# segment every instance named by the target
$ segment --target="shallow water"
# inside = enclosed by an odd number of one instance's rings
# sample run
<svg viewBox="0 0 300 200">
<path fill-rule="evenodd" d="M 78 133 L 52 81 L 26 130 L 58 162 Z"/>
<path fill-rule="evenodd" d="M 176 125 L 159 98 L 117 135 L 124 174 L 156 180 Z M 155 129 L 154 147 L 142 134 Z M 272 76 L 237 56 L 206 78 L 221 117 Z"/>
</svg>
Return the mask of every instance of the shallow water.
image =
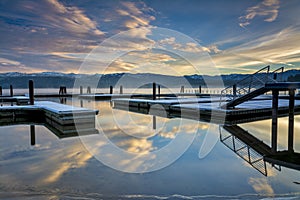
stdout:
<svg viewBox="0 0 300 200">
<path fill-rule="evenodd" d="M 92 155 L 99 154 L 104 155 L 108 154 L 102 146 L 97 143 L 98 136 L 92 135 L 60 139 L 50 131 L 42 125 L 35 125 L 35 133 L 36 143 L 33 147 L 30 143 L 30 125 L 0 126 L 1 137 L 0 144 L 0 198 L 25 199 L 163 199 L 259 199 L 276 197 L 282 199 L 300 198 L 300 172 L 295 170 L 282 167 L 280 172 L 267 163 L 268 176 L 263 175 L 219 141 L 219 126 L 190 120 L 170 119 L 156 116 L 156 129 L 153 129 L 153 116 L 117 110 L 112 110 L 109 102 L 93 102 L 83 101 L 84 107 L 95 107 L 101 111 L 97 118 L 97 126 L 114 145 L 128 152 L 144 155 L 166 148 L 177 137 L 182 138 L 168 155 L 172 157 L 181 147 L 179 142 L 187 138 L 191 139 L 192 143 L 181 156 L 169 165 L 161 169 L 147 173 L 126 173 L 107 166 Z M 246 124 L 239 125 L 268 144 L 270 143 L 270 119 Z M 279 122 L 279 136 L 278 145 L 279 149 L 285 149 L 287 145 L 287 118 L 281 118 Z M 132 161 L 123 165 L 118 162 L 113 163 L 125 171 L 145 169 L 149 164 Z M 216 144 L 204 152 L 203 158 L 199 159 L 199 151 L 208 135 L 212 136 L 210 142 L 216 140 Z M 295 150 L 300 151 L 299 128 L 300 117 L 296 117 L 295 126 Z M 95 141 L 93 148 L 86 146 L 86 141 Z M 80 105 L 80 101 L 75 101 L 74 105 Z M 73 104 L 69 98 L 66 104 Z M 183 128 L 179 130 L 173 128 L 179 126 Z M 167 157 L 162 155 L 163 160 Z M 149 160 L 155 162 L 158 160 Z"/>
</svg>

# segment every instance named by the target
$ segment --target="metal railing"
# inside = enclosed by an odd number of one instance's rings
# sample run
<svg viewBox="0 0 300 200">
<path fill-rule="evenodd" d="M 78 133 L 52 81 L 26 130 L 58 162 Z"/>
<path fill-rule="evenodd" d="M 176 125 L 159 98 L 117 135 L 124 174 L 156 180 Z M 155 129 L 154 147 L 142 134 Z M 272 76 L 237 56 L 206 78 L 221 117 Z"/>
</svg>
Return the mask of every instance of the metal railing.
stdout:
<svg viewBox="0 0 300 200">
<path fill-rule="evenodd" d="M 221 91 L 220 101 L 220 105 L 218 106 L 222 106 L 225 101 L 226 104 L 226 101 L 231 101 L 237 98 L 250 93 L 251 92 L 257 89 L 264 87 L 266 83 L 273 83 L 277 82 L 276 79 L 278 80 L 278 74 L 282 72 L 283 72 L 284 67 L 281 67 L 277 69 L 272 72 L 270 72 L 270 66 L 266 66 L 253 74 L 247 76 L 243 79 L 237 82 L 231 86 L 227 87 Z"/>
<path fill-rule="evenodd" d="M 266 176 L 267 176 L 267 171 L 266 162 L 264 161 L 264 157 L 242 141 L 234 136 L 228 132 L 224 130 L 224 132 L 223 133 L 222 128 L 220 125 L 219 129 L 220 133 L 220 141 L 240 157 L 248 163 L 254 168 L 261 173 Z"/>
</svg>

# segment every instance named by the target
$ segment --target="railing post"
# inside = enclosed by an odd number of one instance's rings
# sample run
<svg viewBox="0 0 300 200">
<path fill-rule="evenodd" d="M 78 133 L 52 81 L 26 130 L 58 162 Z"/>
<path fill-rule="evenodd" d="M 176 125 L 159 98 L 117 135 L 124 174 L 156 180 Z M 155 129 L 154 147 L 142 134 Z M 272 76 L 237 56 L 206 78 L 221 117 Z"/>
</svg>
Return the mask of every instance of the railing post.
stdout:
<svg viewBox="0 0 300 200">
<path fill-rule="evenodd" d="M 294 89 L 290 89 L 289 92 L 289 116 L 288 133 L 288 151 L 290 152 L 294 152 L 293 145 L 294 147 L 294 115 L 295 97 L 295 91 Z"/>
<path fill-rule="evenodd" d="M 33 80 L 29 80 L 29 98 L 30 102 L 29 100 L 30 104 L 30 105 L 34 105 L 34 85 Z"/>
<path fill-rule="evenodd" d="M 0 96 L 2 96 L 2 86 L 0 86 Z"/>
<path fill-rule="evenodd" d="M 200 84 L 199 87 L 199 94 L 201 94 L 201 89 L 202 89 Z"/>
<path fill-rule="evenodd" d="M 110 86 L 110 94 L 113 94 L 113 86 Z"/>
<path fill-rule="evenodd" d="M 158 96 L 160 99 L 161 90 L 160 92 L 161 88 L 159 84 L 158 87 Z"/>
<path fill-rule="evenodd" d="M 153 82 L 153 89 L 152 87 L 153 91 L 152 94 L 153 92 L 152 96 L 152 99 L 155 100 L 156 100 L 156 84 L 157 83 Z"/>
<path fill-rule="evenodd" d="M 277 136 L 278 130 L 277 132 L 278 126 L 278 99 L 279 91 L 277 90 L 273 90 L 272 92 L 273 96 L 272 101 L 272 131 L 271 142 L 272 152 L 275 153 L 277 152 Z"/>
</svg>

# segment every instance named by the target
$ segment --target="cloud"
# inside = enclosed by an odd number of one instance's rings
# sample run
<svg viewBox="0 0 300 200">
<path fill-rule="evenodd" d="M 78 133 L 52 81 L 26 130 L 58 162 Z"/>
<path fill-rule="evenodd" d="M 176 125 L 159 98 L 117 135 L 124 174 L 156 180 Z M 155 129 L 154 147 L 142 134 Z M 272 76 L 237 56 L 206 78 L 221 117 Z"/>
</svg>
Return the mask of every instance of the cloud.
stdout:
<svg viewBox="0 0 300 200">
<path fill-rule="evenodd" d="M 246 72 L 252 72 L 251 66 L 262 66 L 271 64 L 272 65 L 278 65 L 293 66 L 300 61 L 300 52 L 299 47 L 296 41 L 300 41 L 300 27 L 288 27 L 272 34 L 265 35 L 252 40 L 243 44 L 232 47 L 212 56 L 213 61 L 215 62 L 218 68 L 225 69 L 229 71 L 234 70 L 234 71 L 241 70 L 246 70 Z"/>
<path fill-rule="evenodd" d="M 177 41 L 176 41 L 175 37 L 170 37 L 159 41 L 158 43 L 162 45 L 171 45 L 174 49 L 186 52 L 193 53 L 207 52 L 210 53 L 217 53 L 221 51 L 222 50 L 219 50 L 216 44 L 214 44 L 204 47 L 206 46 L 202 46 L 194 42 L 181 43 Z"/>
<path fill-rule="evenodd" d="M 249 180 L 249 183 L 253 188 L 256 192 L 263 195 L 274 196 L 274 192 L 272 188 L 269 184 L 266 178 L 252 178 L 252 176 Z"/>
<path fill-rule="evenodd" d="M 249 25 L 250 25 L 251 20 L 252 20 L 256 17 L 260 16 L 264 17 L 264 21 L 269 22 L 273 22 L 277 18 L 280 6 L 278 5 L 280 4 L 279 0 L 264 0 L 264 1 L 256 5 L 257 6 L 250 7 L 246 10 L 246 14 L 243 16 L 239 17 L 239 22 L 240 20 L 239 26 L 243 27 L 243 28 Z"/>
<path fill-rule="evenodd" d="M 125 2 L 120 3 L 122 4 L 123 8 L 119 9 L 116 10 L 117 13 L 123 18 L 125 27 L 131 29 L 133 28 L 146 27 L 150 25 L 150 22 L 156 19 L 153 15 L 149 14 L 151 12 L 154 10 L 148 7 L 143 3 Z"/>
<path fill-rule="evenodd" d="M 91 33 L 97 35 L 103 35 L 104 33 L 96 27 L 98 26 L 96 22 L 90 19 L 84 12 L 84 11 L 74 6 L 66 6 L 56 0 L 47 0 L 47 2 L 52 9 L 52 13 L 48 14 L 47 12 L 43 15 L 46 20 L 50 23 L 52 23 L 53 26 L 63 28 L 68 31 L 72 32 L 76 34 L 80 34 Z"/>
<path fill-rule="evenodd" d="M 15 65 L 20 65 L 21 63 L 17 61 L 11 60 L 4 58 L 0 58 L 0 65 L 4 66 Z"/>
</svg>

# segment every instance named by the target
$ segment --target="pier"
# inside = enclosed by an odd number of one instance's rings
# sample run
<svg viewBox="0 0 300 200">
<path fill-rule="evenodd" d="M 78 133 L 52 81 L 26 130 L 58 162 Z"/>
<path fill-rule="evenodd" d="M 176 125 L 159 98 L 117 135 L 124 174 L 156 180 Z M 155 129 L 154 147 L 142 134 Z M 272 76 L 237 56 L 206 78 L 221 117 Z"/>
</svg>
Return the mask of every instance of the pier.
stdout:
<svg viewBox="0 0 300 200">
<path fill-rule="evenodd" d="M 24 124 L 29 123 L 34 123 L 43 124 L 47 127 L 60 135 L 60 137 L 77 134 L 94 133 L 98 131 L 95 128 L 95 117 L 98 113 L 98 110 L 93 110 L 65 105 L 53 102 L 45 101 L 36 101 L 33 105 L 11 106 L 4 106 L 0 107 L 0 125 Z"/>
</svg>

